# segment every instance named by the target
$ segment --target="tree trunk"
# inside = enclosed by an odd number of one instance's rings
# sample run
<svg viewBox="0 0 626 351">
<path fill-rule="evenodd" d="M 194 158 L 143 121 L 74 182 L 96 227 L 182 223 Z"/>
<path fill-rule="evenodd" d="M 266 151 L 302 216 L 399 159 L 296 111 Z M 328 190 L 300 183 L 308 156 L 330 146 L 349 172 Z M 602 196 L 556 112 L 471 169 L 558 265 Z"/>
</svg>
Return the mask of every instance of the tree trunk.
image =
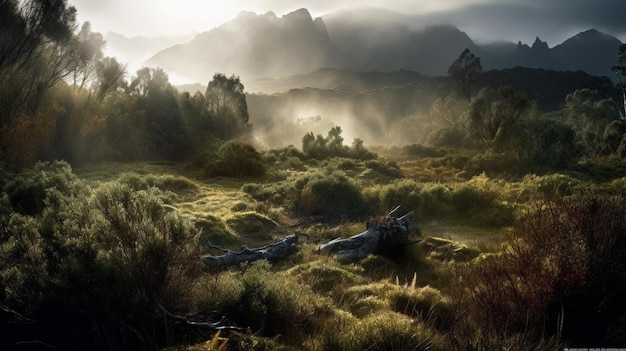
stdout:
<svg viewBox="0 0 626 351">
<path fill-rule="evenodd" d="M 398 252 L 402 247 L 420 242 L 422 239 L 416 239 L 410 240 L 408 236 L 409 232 L 409 223 L 412 216 L 413 212 L 408 213 L 398 218 L 392 215 L 399 210 L 399 205 L 387 215 L 384 222 L 371 225 L 368 223 L 366 231 L 348 238 L 337 238 L 319 246 L 318 252 L 336 256 L 340 261 L 347 262 L 356 262 L 366 257 L 371 254 L 392 255 Z"/>
<path fill-rule="evenodd" d="M 225 268 L 237 265 L 244 262 L 250 263 L 258 260 L 278 258 L 283 258 L 288 256 L 294 251 L 293 249 L 298 240 L 298 235 L 289 235 L 277 242 L 263 247 L 252 249 L 245 247 L 241 251 L 237 252 L 222 249 L 226 254 L 219 256 L 206 256 L 202 258 L 203 263 L 210 267 L 221 268 Z"/>
</svg>

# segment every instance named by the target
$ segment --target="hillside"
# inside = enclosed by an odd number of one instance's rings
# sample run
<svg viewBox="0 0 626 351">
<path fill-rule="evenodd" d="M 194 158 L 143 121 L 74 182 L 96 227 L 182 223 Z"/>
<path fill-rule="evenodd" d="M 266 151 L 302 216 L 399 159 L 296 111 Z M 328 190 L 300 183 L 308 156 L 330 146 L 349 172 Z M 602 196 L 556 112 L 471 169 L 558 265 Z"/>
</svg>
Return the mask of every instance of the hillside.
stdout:
<svg viewBox="0 0 626 351">
<path fill-rule="evenodd" d="M 263 78 L 269 82 L 273 79 L 307 73 L 323 67 L 330 67 L 363 71 L 388 71 L 411 70 L 427 76 L 446 76 L 448 67 L 464 48 L 468 48 L 480 57 L 485 70 L 511 68 L 515 66 L 564 71 L 581 70 L 593 75 L 614 77 L 610 69 L 615 62 L 620 41 L 612 36 L 593 29 L 582 32 L 551 48 L 538 36 L 532 45 L 508 42 L 477 44 L 463 30 L 451 25 L 439 25 L 424 21 L 415 23 L 416 18 L 384 10 L 346 10 L 313 19 L 307 9 L 300 9 L 280 17 L 271 12 L 257 15 L 251 12 L 242 12 L 235 19 L 211 30 L 200 34 L 187 43 L 172 46 L 159 52 L 146 61 L 147 65 L 161 67 L 174 74 L 202 83 L 208 82 L 215 72 L 238 75 L 246 82 Z M 273 88 L 265 92 L 277 91 Z"/>
<path fill-rule="evenodd" d="M 193 77 L 196 81 L 208 82 L 215 72 L 223 72 L 229 75 L 236 74 L 242 77 L 281 76 L 310 71 L 328 64 L 332 49 L 332 43 L 321 19 L 313 19 L 305 8 L 288 14 L 279 18 L 272 11 L 260 16 L 250 12 L 242 12 L 232 21 L 197 36 L 189 43 L 174 46 L 159 52 L 147 61 L 147 65 L 158 66 L 186 77 Z"/>
<path fill-rule="evenodd" d="M 246 87 L 247 91 L 270 91 L 272 94 L 252 93 L 247 94 L 248 111 L 257 136 L 264 144 L 272 146 L 280 145 L 299 144 L 303 135 L 308 132 L 323 133 L 335 125 L 343 126 L 350 134 L 347 139 L 358 137 L 371 144 L 392 143 L 400 144 L 423 140 L 428 132 L 423 123 L 410 119 L 428 114 L 435 100 L 446 97 L 458 87 L 450 79 L 443 77 L 434 78 L 424 76 L 412 71 L 376 72 L 363 72 L 325 68 L 310 73 L 276 80 L 266 80 L 254 81 L 252 90 Z M 540 111 L 549 112 L 561 108 L 567 95 L 579 89 L 589 89 L 597 91 L 602 98 L 611 98 L 615 101 L 621 101 L 619 92 L 608 78 L 592 76 L 582 72 L 563 72 L 539 69 L 517 67 L 509 69 L 486 71 L 474 87 L 475 92 L 484 87 L 496 88 L 503 86 L 510 86 L 533 100 Z"/>
</svg>

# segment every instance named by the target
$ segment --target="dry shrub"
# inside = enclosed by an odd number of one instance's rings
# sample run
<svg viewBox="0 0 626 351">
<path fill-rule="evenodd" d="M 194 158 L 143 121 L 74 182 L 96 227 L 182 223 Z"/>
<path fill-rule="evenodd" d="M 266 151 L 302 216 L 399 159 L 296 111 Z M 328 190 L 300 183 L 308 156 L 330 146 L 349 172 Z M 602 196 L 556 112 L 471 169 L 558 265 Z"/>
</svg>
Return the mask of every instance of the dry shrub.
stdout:
<svg viewBox="0 0 626 351">
<path fill-rule="evenodd" d="M 537 342 L 540 335 L 554 336 L 562 332 L 565 340 L 571 345 L 607 345 L 624 344 L 623 323 L 626 312 L 626 304 L 622 298 L 626 293 L 626 220 L 624 204 L 622 198 L 586 193 L 580 193 L 566 198 L 552 198 L 543 200 L 519 222 L 515 229 L 515 237 L 497 254 L 485 254 L 470 264 L 459 267 L 455 296 L 461 303 L 460 307 L 466 311 L 465 329 L 475 331 L 464 336 L 460 324 L 456 337 L 475 338 L 480 330 L 483 338 L 489 330 L 489 339 L 496 344 L 510 340 L 511 336 L 522 333 L 527 336 L 527 343 Z M 476 343 L 476 339 L 471 340 L 465 339 L 466 343 Z"/>
</svg>

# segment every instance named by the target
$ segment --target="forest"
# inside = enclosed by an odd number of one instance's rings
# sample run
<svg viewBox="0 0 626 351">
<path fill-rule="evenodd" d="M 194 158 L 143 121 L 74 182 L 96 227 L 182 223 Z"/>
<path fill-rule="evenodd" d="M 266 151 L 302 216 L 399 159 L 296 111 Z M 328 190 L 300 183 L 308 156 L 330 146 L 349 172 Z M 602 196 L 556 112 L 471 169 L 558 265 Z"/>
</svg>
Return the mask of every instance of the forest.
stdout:
<svg viewBox="0 0 626 351">
<path fill-rule="evenodd" d="M 525 85 L 506 84 L 513 71 L 483 71 L 479 57 L 466 49 L 450 64 L 447 76 L 416 83 L 377 86 L 291 89 L 280 93 L 247 93 L 240 77 L 217 72 L 201 91 L 191 92 L 174 87 L 163 69 L 149 66 L 130 73 L 119 59 L 105 56 L 103 35 L 92 31 L 89 22 L 78 24 L 76 10 L 64 0 L 0 0 L 0 350 L 493 350 L 560 350 L 567 348 L 626 346 L 626 158 L 625 85 L 576 73 L 589 87 L 567 82 L 560 94 L 532 96 L 560 75 L 540 70 L 516 71 L 540 77 Z M 322 243 L 359 234 L 400 204 L 400 215 L 414 212 L 407 234 L 415 243 L 348 263 L 317 251 Z M 298 237 L 286 256 L 225 267 L 206 266 L 206 258 L 273 244 L 293 234 Z M 626 77 L 626 45 L 621 46 L 612 69 Z"/>
</svg>

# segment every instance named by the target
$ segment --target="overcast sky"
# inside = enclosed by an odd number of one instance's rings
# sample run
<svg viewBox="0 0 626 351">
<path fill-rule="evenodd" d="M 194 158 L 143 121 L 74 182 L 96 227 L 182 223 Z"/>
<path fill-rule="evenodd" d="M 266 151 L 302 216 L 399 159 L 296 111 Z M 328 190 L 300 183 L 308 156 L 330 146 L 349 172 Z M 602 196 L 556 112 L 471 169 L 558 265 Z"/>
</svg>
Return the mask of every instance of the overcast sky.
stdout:
<svg viewBox="0 0 626 351">
<path fill-rule="evenodd" d="M 252 11 L 258 13 L 273 11 L 279 16 L 303 7 L 308 9 L 315 18 L 336 10 L 356 6 L 367 6 L 385 8 L 408 14 L 424 15 L 439 22 L 456 25 L 477 41 L 507 40 L 515 42 L 520 41 L 531 44 L 535 36 L 539 36 L 551 46 L 557 45 L 563 40 L 583 30 L 594 28 L 614 35 L 626 43 L 626 0 L 365 0 L 220 0 L 67 0 L 78 9 L 79 22 L 91 21 L 93 30 L 103 33 L 112 31 L 131 36 L 172 36 L 207 31 L 234 18 L 240 11 Z"/>
</svg>

